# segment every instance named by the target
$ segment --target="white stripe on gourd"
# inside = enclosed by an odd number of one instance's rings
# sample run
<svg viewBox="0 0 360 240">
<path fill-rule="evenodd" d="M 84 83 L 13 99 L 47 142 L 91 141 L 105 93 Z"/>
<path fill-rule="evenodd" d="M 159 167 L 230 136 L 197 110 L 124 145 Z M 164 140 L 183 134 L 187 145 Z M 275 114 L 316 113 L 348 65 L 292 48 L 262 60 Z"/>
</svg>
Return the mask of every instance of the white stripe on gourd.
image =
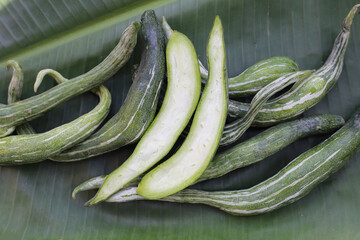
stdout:
<svg viewBox="0 0 360 240">
<path fill-rule="evenodd" d="M 206 180 L 218 177 L 236 169 L 250 165 L 272 155 L 292 143 L 301 138 L 312 135 L 332 132 L 341 127 L 345 123 L 341 116 L 321 114 L 323 115 L 316 115 L 280 124 L 270 128 L 251 138 L 215 155 L 214 159 L 210 162 L 207 168 L 196 182 L 200 182 Z M 74 189 L 73 194 L 73 198 L 78 192 L 100 188 L 106 176 L 99 176 L 84 182 Z M 132 186 L 137 186 L 143 176 L 140 176 L 128 184 L 127 187 Z M 118 196 L 120 196 L 123 190 L 119 190 Z"/>
<path fill-rule="evenodd" d="M 194 203 L 206 204 L 220 209 L 234 215 L 253 215 L 268 212 L 274 210 L 291 203 L 303 197 L 319 184 L 340 168 L 359 150 L 360 144 L 360 109 L 358 109 L 350 120 L 339 130 L 323 142 L 311 149 L 296 158 L 274 176 L 255 186 L 249 189 L 230 191 L 219 191 L 211 192 L 187 189 L 175 194 L 158 200 L 164 201 Z M 130 187 L 114 195 L 106 201 L 110 202 L 122 202 L 145 199 L 136 194 L 136 187 Z"/>
<path fill-rule="evenodd" d="M 75 161 L 99 155 L 111 151 L 115 150 L 123 146 L 139 140 L 151 123 L 155 115 L 161 86 L 164 78 L 165 68 L 165 52 L 164 34 L 155 14 L 154 10 L 146 10 L 141 17 L 141 25 L 139 33 L 139 37 L 141 46 L 141 61 L 136 71 L 133 75 L 133 79 L 132 84 L 125 100 L 118 112 L 100 129 L 94 134 L 83 142 L 53 157 L 53 160 L 64 162 Z"/>
<path fill-rule="evenodd" d="M 101 123 L 107 115 L 109 111 L 111 100 L 110 94 L 106 87 L 101 85 L 94 90 L 101 100 L 94 109 L 71 122 L 58 127 L 44 133 L 29 135 L 24 135 L 10 136 L 2 139 L 0 143 L 0 165 L 11 165 L 24 164 L 42 161 L 47 159 L 72 146 L 88 137 Z M 47 73 L 51 72 L 55 77 L 55 79 L 65 81 L 65 78 L 56 78 L 56 76 L 61 76 L 60 74 L 52 70 L 45 70 L 39 74 L 46 72 Z"/>
<path fill-rule="evenodd" d="M 254 121 L 254 126 L 267 126 L 293 118 L 299 115 L 319 102 L 331 89 L 337 81 L 342 70 L 344 57 L 350 35 L 350 28 L 357 9 L 360 5 L 358 4 L 353 7 L 345 18 L 341 31 L 335 40 L 332 51 L 324 65 L 305 80 L 298 84 L 296 84 L 285 94 L 265 104 L 259 112 Z M 241 103 L 230 99 L 229 104 L 229 116 L 236 118 L 244 116 L 250 107 L 248 103 Z"/>
<path fill-rule="evenodd" d="M 289 85 L 306 78 L 311 74 L 311 70 L 305 71 L 300 71 L 293 73 L 289 73 L 275 80 L 267 85 L 259 91 L 255 95 L 250 104 L 250 107 L 245 116 L 226 125 L 223 132 L 220 143 L 221 146 L 229 145 L 239 139 L 243 134 L 251 125 L 253 121 L 263 105 L 264 105 L 269 98 Z"/>
</svg>

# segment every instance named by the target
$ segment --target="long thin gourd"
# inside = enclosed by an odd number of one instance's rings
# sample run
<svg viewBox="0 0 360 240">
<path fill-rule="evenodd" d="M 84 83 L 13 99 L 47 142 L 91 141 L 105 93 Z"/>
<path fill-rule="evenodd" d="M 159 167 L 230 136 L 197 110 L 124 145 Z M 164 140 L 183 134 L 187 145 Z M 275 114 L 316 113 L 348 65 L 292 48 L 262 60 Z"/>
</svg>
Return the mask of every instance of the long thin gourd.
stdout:
<svg viewBox="0 0 360 240">
<path fill-rule="evenodd" d="M 289 73 L 275 80 L 267 85 L 258 92 L 256 94 L 253 98 L 251 104 L 250 102 L 250 107 L 245 116 L 226 125 L 222 134 L 220 144 L 222 146 L 228 145 L 234 142 L 240 138 L 243 134 L 251 125 L 254 119 L 257 115 L 261 108 L 271 96 L 280 91 L 291 84 L 292 84 L 307 78 L 313 72 L 309 70 L 300 71 L 293 73 Z"/>
<path fill-rule="evenodd" d="M 21 66 L 18 62 L 13 60 L 8 60 L 6 66 L 7 72 L 11 66 L 13 70 L 13 74 L 8 88 L 8 101 L 7 99 L 8 104 L 10 104 L 16 101 L 20 98 L 22 90 L 23 82 L 23 73 L 21 67 Z M 0 128 L 0 138 L 10 135 L 15 129 L 15 127 L 13 126 L 7 126 L 9 127 L 4 127 Z M 2 104 L 0 104 L 0 106 L 5 106 Z"/>
<path fill-rule="evenodd" d="M 291 203 L 303 197 L 322 182 L 339 169 L 351 158 L 353 157 L 360 148 L 360 109 L 355 112 L 351 119 L 339 130 L 326 140 L 313 148 L 302 154 L 296 158 L 274 176 L 251 188 L 242 190 L 228 191 L 218 191 L 212 192 L 187 189 L 173 195 L 158 200 L 175 202 L 198 203 L 216 207 L 231 214 L 244 216 L 253 215 L 269 212 Z M 136 187 L 132 187 L 115 194 L 106 201 L 111 202 L 121 202 L 144 199 L 140 196 L 136 195 Z"/>
<path fill-rule="evenodd" d="M 119 42 L 115 48 L 111 52 L 103 61 L 88 72 L 72 79 L 67 82 L 54 87 L 45 92 L 27 99 L 14 103 L 8 105 L 0 106 L 0 128 L 15 126 L 27 121 L 29 121 L 39 116 L 45 112 L 64 102 L 73 97 L 90 90 L 99 85 L 114 74 L 127 62 L 131 55 L 136 44 L 137 34 L 139 27 L 139 22 L 133 22 L 123 33 Z M 38 83 L 35 83 L 35 90 L 37 89 Z"/>
<path fill-rule="evenodd" d="M 199 182 L 214 178 L 219 177 L 239 168 L 244 167 L 263 160 L 267 157 L 272 155 L 294 142 L 305 137 L 318 134 L 330 133 L 337 130 L 344 124 L 344 120 L 341 116 L 322 114 L 320 115 L 315 115 L 292 121 L 279 124 L 268 129 L 251 138 L 215 155 L 215 156 L 204 172 L 196 182 Z M 73 190 L 73 199 L 77 193 L 88 190 L 100 188 L 106 176 L 100 176 L 91 179 L 81 184 Z M 135 179 L 126 186 L 137 186 L 142 177 L 142 176 Z"/>
<path fill-rule="evenodd" d="M 201 97 L 190 128 L 189 134 L 177 152 L 167 160 L 145 175 L 138 187 L 138 194 L 146 198 L 155 199 L 164 197 L 170 195 L 183 189 L 190 185 L 199 178 L 204 171 L 215 154 L 218 146 L 225 122 L 227 114 L 227 99 L 228 101 L 225 47 L 223 35 L 223 30 L 220 18 L 216 15 L 213 27 L 211 31 L 207 48 L 207 53 L 209 65 L 209 78 Z"/>
<path fill-rule="evenodd" d="M 137 145 L 132 155 L 117 169 L 108 175 L 102 186 L 91 203 L 91 205 L 104 200 L 151 167 L 164 157 L 170 150 L 190 119 L 195 109 L 199 99 L 201 87 L 201 82 L 196 52 L 190 40 L 184 35 L 178 32 L 174 32 L 169 39 L 166 50 L 166 56 L 168 81 L 167 88 L 164 100 L 160 110 L 151 125 L 146 132 Z"/>
<path fill-rule="evenodd" d="M 258 126 L 269 126 L 295 117 L 309 109 L 321 100 L 330 90 L 336 83 L 342 70 L 344 56 L 350 35 L 350 28 L 357 9 L 360 5 L 358 4 L 353 7 L 348 14 L 343 23 L 341 31 L 335 41 L 332 51 L 324 65 L 313 73 L 309 78 L 297 84 L 295 84 L 289 92 L 280 97 L 269 102 L 264 105 L 255 118 L 253 125 Z M 249 104 L 238 102 L 230 99 L 228 109 L 229 116 L 236 118 L 244 116 L 249 109 Z"/>
<path fill-rule="evenodd" d="M 153 10 L 147 10 L 142 14 L 141 21 L 141 27 L 139 32 L 142 48 L 142 54 L 140 64 L 136 71 L 133 78 L 133 82 L 125 100 L 120 109 L 105 125 L 94 134 L 84 141 L 52 158 L 51 160 L 65 162 L 76 161 L 99 155 L 107 152 L 115 150 L 125 145 L 138 141 L 145 132 L 154 118 L 157 106 L 161 84 L 164 78 L 165 68 L 165 51 L 164 34 Z"/>
<path fill-rule="evenodd" d="M 100 100 L 99 104 L 91 111 L 74 120 L 71 122 L 58 127 L 44 133 L 27 135 L 20 135 L 5 137 L 0 140 L 0 165 L 17 165 L 38 162 L 49 158 L 82 141 L 92 134 L 106 117 L 109 111 L 111 102 L 111 97 L 107 88 L 102 85 L 93 90 L 99 96 Z"/>
<path fill-rule="evenodd" d="M 265 59 L 255 64 L 248 68 L 240 74 L 234 77 L 228 79 L 228 89 L 229 97 L 232 98 L 242 97 L 255 95 L 256 93 L 268 84 L 278 78 L 283 76 L 288 73 L 295 72 L 299 70 L 297 63 L 293 60 L 287 57 L 280 56 L 278 57 L 274 57 L 267 59 Z M 208 79 L 208 72 L 199 59 L 200 72 L 204 83 L 206 83 L 206 79 Z M 162 24 L 165 33 L 167 36 L 171 35 L 172 30 L 164 16 Z"/>
</svg>

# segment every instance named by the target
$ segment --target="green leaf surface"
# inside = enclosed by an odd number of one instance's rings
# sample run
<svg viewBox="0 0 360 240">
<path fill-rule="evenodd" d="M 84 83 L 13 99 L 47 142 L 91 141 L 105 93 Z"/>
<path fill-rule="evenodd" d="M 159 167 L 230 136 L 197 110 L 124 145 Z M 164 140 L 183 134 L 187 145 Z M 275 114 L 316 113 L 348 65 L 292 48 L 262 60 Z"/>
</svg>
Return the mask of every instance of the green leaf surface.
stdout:
<svg viewBox="0 0 360 240">
<path fill-rule="evenodd" d="M 32 88 L 37 72 L 44 68 L 54 68 L 68 78 L 78 75 L 90 69 L 102 60 L 116 44 L 122 32 L 131 21 L 140 19 L 141 12 L 150 8 L 155 9 L 159 18 L 164 14 L 173 28 L 187 35 L 193 42 L 201 61 L 206 62 L 206 43 L 215 15 L 220 15 L 224 28 L 229 76 L 234 76 L 256 62 L 272 56 L 288 56 L 298 62 L 301 69 L 315 69 L 320 67 L 330 53 L 334 39 L 338 33 L 343 19 L 356 1 L 352 0 L 282 0 L 278 1 L 258 0 L 141 1 L 89 0 L 72 1 L 18 0 L 0 0 L 0 101 L 5 104 L 10 73 L 5 71 L 5 61 L 11 58 L 19 60 L 23 66 L 25 78 L 23 98 L 34 95 Z M 250 217 L 235 217 L 208 206 L 147 201 L 118 204 L 101 204 L 88 208 L 82 206 L 95 192 L 81 193 L 76 201 L 71 199 L 71 192 L 75 186 L 92 177 L 109 173 L 125 160 L 133 151 L 132 145 L 101 156 L 75 163 L 57 163 L 49 161 L 20 167 L 0 167 L 0 239 L 210 239 L 360 239 L 359 225 L 360 221 L 360 192 L 357 188 L 360 184 L 360 153 L 353 158 L 340 170 L 299 201 L 271 213 Z M 360 103 L 360 16 L 355 16 L 343 70 L 337 84 L 323 100 L 304 114 L 325 113 L 339 114 L 347 118 Z M 318 136 L 299 141 L 264 161 L 236 171 L 223 177 L 196 185 L 196 188 L 210 190 L 237 189 L 250 187 L 272 176 L 296 156 L 324 140 L 327 136 Z M 71 100 L 32 122 L 37 131 L 42 132 L 72 120 L 94 107 L 97 100 L 90 94 L 85 94 Z M 136 49 L 135 55 L 126 66 L 106 83 L 112 94 L 113 102 L 109 118 L 117 112 L 125 98 L 131 83 L 131 66 L 139 60 L 139 49 Z M 40 93 L 56 84 L 50 78 L 39 88 Z M 240 141 L 257 134 L 262 129 L 250 129 Z"/>
</svg>

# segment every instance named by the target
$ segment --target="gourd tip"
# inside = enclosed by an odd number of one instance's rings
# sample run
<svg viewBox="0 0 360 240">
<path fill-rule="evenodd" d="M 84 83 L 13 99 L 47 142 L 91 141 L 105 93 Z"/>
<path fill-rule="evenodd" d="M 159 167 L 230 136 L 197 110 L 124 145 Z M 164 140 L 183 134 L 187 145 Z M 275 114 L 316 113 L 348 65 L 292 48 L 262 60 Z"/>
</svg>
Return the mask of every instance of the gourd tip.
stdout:
<svg viewBox="0 0 360 240">
<path fill-rule="evenodd" d="M 351 25 L 353 21 L 353 19 L 355 15 L 357 10 L 360 6 L 360 4 L 356 4 L 356 6 L 355 4 L 351 10 L 350 10 L 348 14 L 344 20 L 343 24 L 343 28 L 347 29 L 345 30 L 350 30 Z"/>
<path fill-rule="evenodd" d="M 134 25 L 134 26 L 136 30 L 136 31 L 140 29 L 141 24 L 139 22 L 135 21 L 131 23 Z"/>
<path fill-rule="evenodd" d="M 84 206 L 91 206 L 96 204 L 101 201 L 103 200 L 101 199 L 100 199 L 95 196 L 96 197 L 94 197 L 85 203 Z"/>
</svg>

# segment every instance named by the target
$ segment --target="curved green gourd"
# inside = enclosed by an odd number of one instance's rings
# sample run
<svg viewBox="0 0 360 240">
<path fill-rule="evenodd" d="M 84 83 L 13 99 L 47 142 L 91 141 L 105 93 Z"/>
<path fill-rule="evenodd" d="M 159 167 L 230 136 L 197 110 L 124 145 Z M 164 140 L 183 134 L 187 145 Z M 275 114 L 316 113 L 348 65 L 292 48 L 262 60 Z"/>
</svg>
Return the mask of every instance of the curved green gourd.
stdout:
<svg viewBox="0 0 360 240">
<path fill-rule="evenodd" d="M 100 129 L 83 142 L 80 143 L 73 147 L 55 156 L 51 160 L 65 162 L 81 160 L 115 150 L 125 145 L 138 141 L 147 129 L 154 118 L 157 107 L 158 98 L 165 71 L 165 51 L 164 34 L 153 10 L 149 10 L 144 12 L 141 18 L 140 39 L 142 46 L 142 55 L 140 64 L 134 74 L 132 84 L 126 98 L 119 111 Z"/>
<path fill-rule="evenodd" d="M 260 90 L 268 84 L 278 78 L 283 76 L 288 73 L 295 72 L 299 70 L 297 63 L 293 60 L 287 57 L 282 56 L 278 56 L 263 60 L 251 66 L 244 71 L 239 75 L 232 78 L 228 78 L 228 89 L 229 97 L 233 98 L 251 96 L 256 94 Z M 205 84 L 208 77 L 208 72 L 199 59 L 199 63 L 201 76 Z M 163 16 L 162 26 L 166 35 L 166 36 L 170 36 L 172 31 L 173 31 Z"/>
<path fill-rule="evenodd" d="M 51 158 L 50 160 L 64 162 L 76 161 L 98 155 L 116 149 L 139 139 L 150 124 L 154 117 L 161 84 L 164 77 L 165 66 L 164 45 L 164 39 L 162 30 L 157 21 L 154 10 L 147 10 L 142 16 L 140 32 L 140 39 L 143 51 L 140 65 L 137 70 L 133 75 L 133 82 L 126 99 L 119 111 L 100 129 L 84 141 L 70 148 Z M 37 75 L 38 83 L 40 83 L 45 75 L 49 74 L 59 83 L 63 83 L 63 77 L 54 70 L 47 69 L 42 71 Z M 18 134 L 34 134 L 35 132 L 27 122 L 16 127 Z"/>
<path fill-rule="evenodd" d="M 44 133 L 27 135 L 20 135 L 5 137 L 0 140 L 0 165 L 14 165 L 27 164 L 41 161 L 49 158 L 82 141 L 92 134 L 106 117 L 110 109 L 111 99 L 110 93 L 107 88 L 101 85 L 93 90 L 100 98 L 99 104 L 91 111 L 74 120 L 71 122 L 58 127 Z M 60 85 L 65 84 L 66 78 L 61 77 L 59 82 L 64 81 Z"/>
<path fill-rule="evenodd" d="M 178 32 L 174 32 L 169 39 L 166 50 L 166 55 L 168 82 L 165 97 L 161 109 L 148 129 L 137 145 L 132 155 L 118 168 L 105 178 L 106 179 L 91 203 L 91 205 L 104 200 L 141 174 L 146 171 L 160 160 L 170 151 L 173 146 L 194 112 L 200 96 L 201 84 L 199 69 L 196 52 L 190 40 L 184 35 Z"/>
<path fill-rule="evenodd" d="M 299 67 L 295 61 L 287 57 L 282 56 L 279 56 L 266 59 L 256 63 L 248 68 L 237 76 L 228 79 L 229 89 L 229 97 L 233 99 L 234 98 L 252 96 L 254 95 L 264 87 L 273 81 L 283 76 L 288 73 L 299 71 Z"/>
<path fill-rule="evenodd" d="M 227 114 L 227 104 L 228 98 L 225 48 L 222 25 L 219 16 L 216 16 L 209 38 L 207 49 L 207 53 L 209 65 L 209 78 L 203 92 L 194 116 L 189 133 L 184 142 L 174 155 L 145 175 L 139 184 L 138 189 L 138 194 L 151 199 L 155 199 L 164 197 L 179 191 L 190 185 L 199 178 L 215 154 L 218 146 L 225 122 Z"/>
<path fill-rule="evenodd" d="M 299 70 L 299 68 L 295 61 L 287 57 L 278 56 L 263 60 L 253 65 L 247 69 L 239 75 L 233 78 L 229 78 L 229 97 L 238 97 L 251 96 L 255 94 L 264 87 L 268 84 L 277 79 L 283 76 L 288 73 L 294 72 Z"/>
<path fill-rule="evenodd" d="M 231 214 L 244 216 L 253 215 L 269 212 L 291 203 L 303 197 L 340 168 L 351 158 L 356 154 L 360 147 L 360 108 L 349 121 L 339 130 L 326 140 L 318 145 L 297 157 L 284 168 L 272 177 L 249 189 L 230 191 L 218 191 L 210 192 L 197 190 L 187 189 L 173 195 L 158 200 L 175 202 L 198 203 L 216 207 Z M 144 199 L 136 194 L 136 187 L 130 187 L 114 195 L 106 201 L 111 202 L 121 202 Z"/>
<path fill-rule="evenodd" d="M 204 172 L 196 182 L 199 182 L 222 176 L 230 172 L 239 168 L 244 167 L 263 160 L 267 157 L 272 155 L 299 139 L 318 134 L 330 133 L 340 128 L 344 124 L 344 120 L 341 116 L 322 114 L 320 115 L 315 115 L 279 124 L 268 129 L 251 138 L 215 155 L 215 156 Z M 81 184 L 74 189 L 72 196 L 74 198 L 77 193 L 88 190 L 100 188 L 106 176 L 100 176 L 91 179 Z M 135 179 L 126 186 L 137 186 L 142 177 L 142 176 Z M 120 189 L 119 194 L 123 191 Z"/>
<path fill-rule="evenodd" d="M 246 113 L 245 116 L 228 124 L 225 125 L 224 130 L 221 137 L 220 145 L 223 146 L 229 145 L 239 139 L 243 134 L 251 125 L 261 108 L 266 102 L 269 98 L 279 91 L 292 84 L 307 78 L 313 72 L 309 70 L 300 71 L 293 73 L 289 73 L 275 80 L 267 85 L 259 91 L 256 94 L 253 98 L 249 109 Z"/>
<path fill-rule="evenodd" d="M 297 116 L 313 106 L 317 103 L 327 94 L 337 81 L 342 70 L 344 56 L 350 35 L 350 28 L 357 9 L 360 5 L 355 5 L 348 14 L 343 23 L 342 29 L 335 41 L 332 51 L 324 65 L 313 73 L 310 77 L 293 86 L 289 91 L 282 96 L 269 102 L 264 105 L 255 118 L 253 125 L 256 126 L 270 126 Z M 244 116 L 249 109 L 249 104 L 239 102 L 232 100 L 229 101 L 228 112 L 230 117 L 237 118 Z"/>
<path fill-rule="evenodd" d="M 0 106 L 0 128 L 15 126 L 35 118 L 47 111 L 75 96 L 90 90 L 99 85 L 114 74 L 127 62 L 131 55 L 136 44 L 137 34 L 139 27 L 139 22 L 133 22 L 123 33 L 119 42 L 115 48 L 111 52 L 103 61 L 88 72 L 72 79 L 67 82 L 54 87 L 45 92 L 27 99 L 8 105 Z M 36 83 L 34 88 L 36 90 L 39 83 Z"/>
</svg>

